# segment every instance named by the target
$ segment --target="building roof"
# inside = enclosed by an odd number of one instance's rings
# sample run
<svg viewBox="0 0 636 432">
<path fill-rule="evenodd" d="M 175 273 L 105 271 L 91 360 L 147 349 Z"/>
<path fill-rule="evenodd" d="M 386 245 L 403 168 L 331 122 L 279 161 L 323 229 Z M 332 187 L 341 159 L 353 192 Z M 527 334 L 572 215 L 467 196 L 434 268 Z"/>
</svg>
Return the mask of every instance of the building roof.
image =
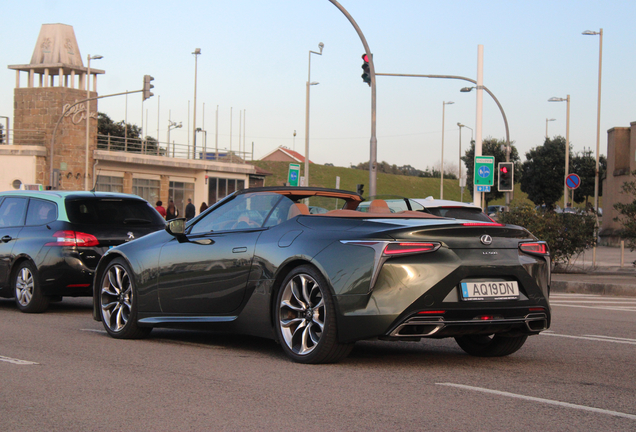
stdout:
<svg viewBox="0 0 636 432">
<path fill-rule="evenodd" d="M 284 146 L 280 146 L 264 156 L 259 160 L 268 160 L 272 159 L 272 155 L 277 153 L 281 153 L 289 158 L 294 161 L 301 163 L 305 163 L 305 157 L 301 154 Z M 308 163 L 313 163 L 310 159 Z"/>
<path fill-rule="evenodd" d="M 62 68 L 64 74 L 69 74 L 73 71 L 83 72 L 87 72 L 87 68 L 84 66 L 81 55 L 72 26 L 64 24 L 44 24 L 42 25 L 30 63 L 26 65 L 12 65 L 7 67 L 10 69 L 24 71 L 28 71 L 32 70 L 36 73 L 44 73 L 45 69 L 49 69 L 49 74 L 53 75 L 57 75 Z M 91 74 L 104 74 L 103 70 L 91 68 Z"/>
</svg>

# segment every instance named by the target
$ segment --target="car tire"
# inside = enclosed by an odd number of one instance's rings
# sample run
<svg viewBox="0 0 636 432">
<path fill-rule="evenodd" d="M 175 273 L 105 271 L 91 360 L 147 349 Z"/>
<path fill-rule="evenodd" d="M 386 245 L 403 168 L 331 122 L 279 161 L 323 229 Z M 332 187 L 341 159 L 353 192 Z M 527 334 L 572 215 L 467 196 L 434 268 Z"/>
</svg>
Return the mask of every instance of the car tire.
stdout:
<svg viewBox="0 0 636 432">
<path fill-rule="evenodd" d="M 120 339 L 137 339 L 146 337 L 152 331 L 152 327 L 139 327 L 137 320 L 137 303 L 136 298 L 137 294 L 135 285 L 130 268 L 125 260 L 120 257 L 109 263 L 101 275 L 98 288 L 99 304 L 101 319 L 105 329 L 110 336 Z"/>
<path fill-rule="evenodd" d="M 454 338 L 460 347 L 460 348 L 470 355 L 482 357 L 490 357 L 507 356 L 519 350 L 524 344 L 528 335 L 515 336 L 511 337 L 495 334 L 496 335 L 468 335 Z"/>
<path fill-rule="evenodd" d="M 326 280 L 313 266 L 305 265 L 296 268 L 289 273 L 280 286 L 277 294 L 275 306 L 275 326 L 278 339 L 286 355 L 296 362 L 309 364 L 332 363 L 337 362 L 348 356 L 354 344 L 342 344 L 338 340 L 334 303 Z"/>
<path fill-rule="evenodd" d="M 45 311 L 49 305 L 49 298 L 42 293 L 38 278 L 37 270 L 34 264 L 29 261 L 23 261 L 17 265 L 13 273 L 12 281 L 16 304 L 21 311 L 27 313 L 40 313 Z"/>
</svg>

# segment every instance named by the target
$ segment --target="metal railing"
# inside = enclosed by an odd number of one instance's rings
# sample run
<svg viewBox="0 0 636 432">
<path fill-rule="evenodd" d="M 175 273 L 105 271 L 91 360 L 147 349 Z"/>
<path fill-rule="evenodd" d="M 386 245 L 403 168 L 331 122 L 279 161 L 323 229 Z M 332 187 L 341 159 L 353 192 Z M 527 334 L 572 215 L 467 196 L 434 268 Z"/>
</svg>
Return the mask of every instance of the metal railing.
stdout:
<svg viewBox="0 0 636 432">
<path fill-rule="evenodd" d="M 175 158 L 197 160 L 205 160 L 236 163 L 246 163 L 253 160 L 253 152 L 219 149 L 203 147 L 198 146 L 194 149 L 192 144 L 187 144 L 158 142 L 152 139 L 128 138 L 106 135 L 97 135 L 97 148 L 101 150 L 126 152 Z"/>
<path fill-rule="evenodd" d="M 34 130 L 8 129 L 2 128 L 0 131 L 0 145 L 45 145 L 45 131 L 41 130 Z"/>
</svg>

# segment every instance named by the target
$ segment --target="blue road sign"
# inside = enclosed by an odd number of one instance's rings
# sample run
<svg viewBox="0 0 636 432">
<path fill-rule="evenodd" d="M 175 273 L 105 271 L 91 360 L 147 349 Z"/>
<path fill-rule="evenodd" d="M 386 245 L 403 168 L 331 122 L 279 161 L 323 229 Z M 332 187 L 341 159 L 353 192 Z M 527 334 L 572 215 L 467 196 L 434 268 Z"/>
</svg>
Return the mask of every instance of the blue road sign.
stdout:
<svg viewBox="0 0 636 432">
<path fill-rule="evenodd" d="M 566 178 L 566 184 L 568 188 L 572 190 L 576 189 L 580 186 L 581 182 L 581 181 L 580 177 L 576 174 L 569 174 Z"/>
<path fill-rule="evenodd" d="M 491 192 L 491 186 L 482 186 L 478 185 L 477 188 L 477 192 Z"/>
</svg>

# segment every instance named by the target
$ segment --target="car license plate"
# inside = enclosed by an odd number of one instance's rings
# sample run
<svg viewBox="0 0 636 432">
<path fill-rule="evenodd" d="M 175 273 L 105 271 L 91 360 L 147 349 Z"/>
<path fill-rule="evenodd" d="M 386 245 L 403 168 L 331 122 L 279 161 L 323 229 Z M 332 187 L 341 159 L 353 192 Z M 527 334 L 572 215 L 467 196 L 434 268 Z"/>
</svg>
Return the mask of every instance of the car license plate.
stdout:
<svg viewBox="0 0 636 432">
<path fill-rule="evenodd" d="M 510 300 L 519 299 L 519 289 L 517 281 L 482 281 L 478 282 L 461 282 L 461 294 L 463 300 L 472 301 L 495 300 Z"/>
</svg>

